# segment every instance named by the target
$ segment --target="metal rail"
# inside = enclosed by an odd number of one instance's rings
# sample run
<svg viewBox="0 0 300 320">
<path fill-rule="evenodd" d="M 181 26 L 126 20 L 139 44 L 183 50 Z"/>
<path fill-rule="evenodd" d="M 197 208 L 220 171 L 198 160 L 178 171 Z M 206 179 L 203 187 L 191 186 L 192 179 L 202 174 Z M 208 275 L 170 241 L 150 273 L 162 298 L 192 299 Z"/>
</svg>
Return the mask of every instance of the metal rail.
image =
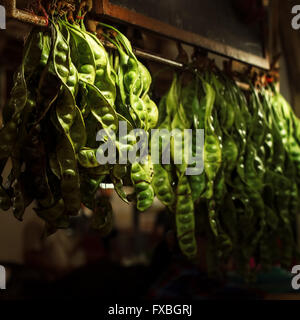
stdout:
<svg viewBox="0 0 300 320">
<path fill-rule="evenodd" d="M 150 61 L 157 62 L 159 63 L 168 65 L 172 67 L 181 69 L 185 67 L 183 63 L 178 62 L 174 60 L 169 59 L 156 55 L 147 52 L 139 49 L 134 49 L 134 52 L 138 57 L 143 58 Z"/>
<path fill-rule="evenodd" d="M 145 51 L 141 49 L 133 48 L 133 51 L 136 56 L 147 60 L 163 64 L 176 68 L 181 69 L 182 69 L 186 66 L 184 64 L 179 62 L 175 60 L 168 59 L 158 55 Z M 106 48 L 116 50 L 116 47 L 112 44 L 110 42 L 103 40 L 101 40 L 101 41 Z"/>
<path fill-rule="evenodd" d="M 35 15 L 35 14 L 22 10 L 16 8 L 16 0 L 4 0 L 4 4 L 6 9 L 7 16 L 20 21 L 38 26 L 45 27 L 47 26 L 47 19 L 44 17 Z M 178 69 L 182 69 L 186 67 L 185 64 L 179 62 L 175 60 L 165 58 L 156 54 L 145 51 L 141 49 L 133 48 L 134 53 L 137 57 L 169 66 Z M 235 82 L 241 89 L 245 90 L 249 90 L 249 85 L 238 81 Z M 105 47 L 113 49 L 116 49 L 114 45 L 104 40 Z"/>
<path fill-rule="evenodd" d="M 47 24 L 47 21 L 45 17 L 35 15 L 29 12 L 22 10 L 16 8 L 16 0 L 4 0 L 4 4 L 6 11 L 7 16 L 11 18 L 13 18 L 22 22 L 33 24 L 39 26 L 44 26 L 44 28 Z"/>
</svg>

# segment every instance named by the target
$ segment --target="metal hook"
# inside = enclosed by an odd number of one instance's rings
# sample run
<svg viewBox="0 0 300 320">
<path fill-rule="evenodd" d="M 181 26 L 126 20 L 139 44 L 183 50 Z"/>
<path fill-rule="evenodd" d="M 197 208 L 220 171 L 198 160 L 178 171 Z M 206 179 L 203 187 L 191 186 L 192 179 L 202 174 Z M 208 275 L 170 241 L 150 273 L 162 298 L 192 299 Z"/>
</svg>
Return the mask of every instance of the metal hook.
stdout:
<svg viewBox="0 0 300 320">
<path fill-rule="evenodd" d="M 189 61 L 187 52 L 183 49 L 182 44 L 180 42 L 176 42 L 178 53 L 176 60 L 185 64 L 189 63 L 187 62 Z"/>
</svg>

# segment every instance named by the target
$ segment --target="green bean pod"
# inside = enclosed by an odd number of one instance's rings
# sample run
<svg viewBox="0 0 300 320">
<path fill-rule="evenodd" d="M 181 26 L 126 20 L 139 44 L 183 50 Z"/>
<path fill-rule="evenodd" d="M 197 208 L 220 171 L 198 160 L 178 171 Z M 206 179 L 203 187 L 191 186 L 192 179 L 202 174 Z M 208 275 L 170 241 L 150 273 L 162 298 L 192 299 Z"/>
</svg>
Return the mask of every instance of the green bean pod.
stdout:
<svg viewBox="0 0 300 320">
<path fill-rule="evenodd" d="M 177 197 L 176 204 L 176 220 L 177 236 L 180 247 L 182 251 L 188 258 L 192 258 L 196 255 L 197 251 L 197 246 L 195 236 L 194 206 L 191 194 L 191 192 L 187 177 L 184 175 L 180 175 L 178 183 L 176 193 Z"/>
</svg>

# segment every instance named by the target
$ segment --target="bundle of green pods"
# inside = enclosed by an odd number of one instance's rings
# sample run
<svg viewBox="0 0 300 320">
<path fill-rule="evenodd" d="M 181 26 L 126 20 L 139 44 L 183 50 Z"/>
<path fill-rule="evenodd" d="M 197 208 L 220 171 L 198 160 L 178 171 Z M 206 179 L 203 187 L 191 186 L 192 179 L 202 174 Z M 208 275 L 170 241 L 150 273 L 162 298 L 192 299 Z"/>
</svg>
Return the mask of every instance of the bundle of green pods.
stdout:
<svg viewBox="0 0 300 320">
<path fill-rule="evenodd" d="M 278 264 L 288 268 L 293 260 L 298 254 L 296 240 L 296 215 L 299 209 L 300 145 L 300 121 L 286 101 L 274 86 L 256 88 L 250 84 L 250 91 L 242 91 L 234 82 L 221 72 L 196 72 L 189 81 L 185 81 L 183 76 L 175 75 L 171 87 L 160 103 L 158 129 L 194 129 L 204 129 L 204 142 L 202 147 L 197 142 L 193 133 L 192 146 L 192 156 L 198 151 L 202 154 L 204 171 L 200 174 L 192 175 L 184 175 L 188 163 L 187 155 L 183 155 L 183 165 L 175 164 L 174 153 L 171 147 L 172 165 L 155 164 L 152 184 L 156 195 L 169 209 L 174 216 L 179 246 L 184 255 L 194 260 L 204 255 L 197 249 L 197 240 L 205 242 L 207 267 L 211 273 L 216 274 L 229 263 L 233 263 L 240 273 L 248 276 L 258 269 Z"/>
<path fill-rule="evenodd" d="M 34 28 L 26 41 L 22 63 L 15 75 L 15 82 L 9 102 L 3 112 L 4 125 L 0 132 L 0 159 L 2 172 L 10 158 L 12 166 L 8 179 L 1 181 L 0 196 L 0 209 L 7 210 L 12 207 L 14 215 L 21 221 L 26 207 L 35 200 L 35 210 L 38 216 L 45 220 L 47 232 L 52 233 L 58 228 L 65 228 L 69 226 L 71 216 L 77 215 L 82 204 L 101 215 L 94 226 L 105 234 L 109 231 L 111 213 L 96 209 L 100 206 L 110 206 L 104 196 L 102 204 L 94 198 L 101 182 L 106 181 L 113 182 L 116 190 L 121 198 L 128 203 L 128 197 L 122 188 L 125 183 L 134 186 L 137 208 L 142 212 L 151 206 L 154 196 L 151 181 L 153 172 L 150 157 L 146 164 L 132 163 L 110 163 L 101 165 L 97 158 L 97 149 L 110 139 L 116 147 L 116 158 L 122 152 L 133 148 L 136 137 L 129 132 L 134 128 L 143 128 L 146 132 L 157 124 L 158 109 L 148 94 L 152 78 L 146 67 L 136 58 L 126 37 L 117 30 L 115 38 L 110 40 L 117 44 L 117 53 L 108 52 L 96 36 L 86 31 L 83 25 L 71 24 L 64 18 L 57 17 L 51 21 L 49 27 L 44 29 Z M 126 140 L 119 141 L 118 134 L 120 120 L 126 124 L 129 135 Z M 97 135 L 99 130 L 105 131 L 101 139 Z"/>
</svg>

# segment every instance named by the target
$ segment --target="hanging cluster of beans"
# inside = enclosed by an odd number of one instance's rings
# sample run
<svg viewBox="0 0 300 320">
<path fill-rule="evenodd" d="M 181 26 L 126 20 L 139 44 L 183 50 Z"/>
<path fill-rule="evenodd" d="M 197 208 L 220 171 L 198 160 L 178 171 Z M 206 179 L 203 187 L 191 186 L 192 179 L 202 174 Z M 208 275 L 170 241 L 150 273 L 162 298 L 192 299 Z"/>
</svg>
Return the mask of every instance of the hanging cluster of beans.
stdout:
<svg viewBox="0 0 300 320">
<path fill-rule="evenodd" d="M 3 111 L 3 126 L 0 132 L 0 165 L 2 174 L 8 160 L 11 160 L 11 171 L 7 178 L 0 181 L 0 209 L 7 210 L 12 207 L 15 217 L 21 221 L 26 207 L 35 200 L 35 210 L 38 216 L 45 220 L 47 233 L 51 233 L 60 228 L 65 228 L 69 226 L 70 217 L 78 214 L 81 204 L 93 210 L 97 216 L 93 220 L 94 227 L 106 234 L 111 226 L 111 210 L 104 196 L 102 204 L 99 199 L 95 200 L 95 194 L 101 182 L 113 182 L 117 192 L 124 201 L 129 202 L 123 188 L 123 184 L 132 184 L 135 189 L 134 198 L 131 194 L 130 199 L 136 199 L 138 210 L 145 211 L 153 202 L 154 194 L 151 184 L 153 170 L 150 157 L 145 164 L 136 163 L 122 164 L 100 164 L 96 155 L 99 147 L 110 139 L 115 142 L 117 158 L 119 153 L 131 149 L 136 141 L 135 136 L 128 136 L 126 142 L 118 141 L 119 120 L 126 123 L 128 132 L 135 128 L 143 128 L 146 132 L 155 126 L 158 118 L 158 109 L 148 94 L 152 78 L 146 67 L 135 57 L 128 39 L 117 30 L 108 37 L 116 44 L 118 54 L 107 51 L 95 35 L 86 31 L 83 24 L 69 23 L 65 17 L 53 16 L 49 21 L 49 28 L 33 28 L 26 42 L 21 66 L 16 73 L 10 99 Z M 99 140 L 97 133 L 101 128 L 105 133 Z M 108 25 L 106 30 L 112 29 Z"/>
<path fill-rule="evenodd" d="M 155 164 L 152 184 L 156 195 L 169 209 L 174 216 L 179 247 L 186 256 L 192 258 L 203 255 L 197 247 L 196 239 L 205 239 L 207 263 L 210 272 L 214 274 L 220 272 L 220 266 L 233 262 L 241 274 L 249 276 L 258 268 L 265 267 L 280 263 L 283 267 L 289 267 L 293 259 L 298 255 L 296 247 L 296 215 L 299 209 L 298 189 L 300 185 L 300 121 L 282 96 L 272 86 L 256 88 L 250 84 L 250 91 L 242 91 L 234 82 L 221 72 L 197 72 L 188 82 L 183 75 L 175 75 L 170 90 L 160 101 L 158 129 L 178 129 L 204 129 L 204 141 L 202 150 L 193 133 L 192 144 L 192 155 L 196 154 L 197 149 L 202 156 L 204 169 L 201 174 L 184 175 L 188 161 L 188 154 L 183 154 L 182 164 L 178 165 L 175 161 L 176 147 L 173 151 L 171 139 L 171 164 Z M 160 151 L 165 152 L 162 144 Z"/>
</svg>

